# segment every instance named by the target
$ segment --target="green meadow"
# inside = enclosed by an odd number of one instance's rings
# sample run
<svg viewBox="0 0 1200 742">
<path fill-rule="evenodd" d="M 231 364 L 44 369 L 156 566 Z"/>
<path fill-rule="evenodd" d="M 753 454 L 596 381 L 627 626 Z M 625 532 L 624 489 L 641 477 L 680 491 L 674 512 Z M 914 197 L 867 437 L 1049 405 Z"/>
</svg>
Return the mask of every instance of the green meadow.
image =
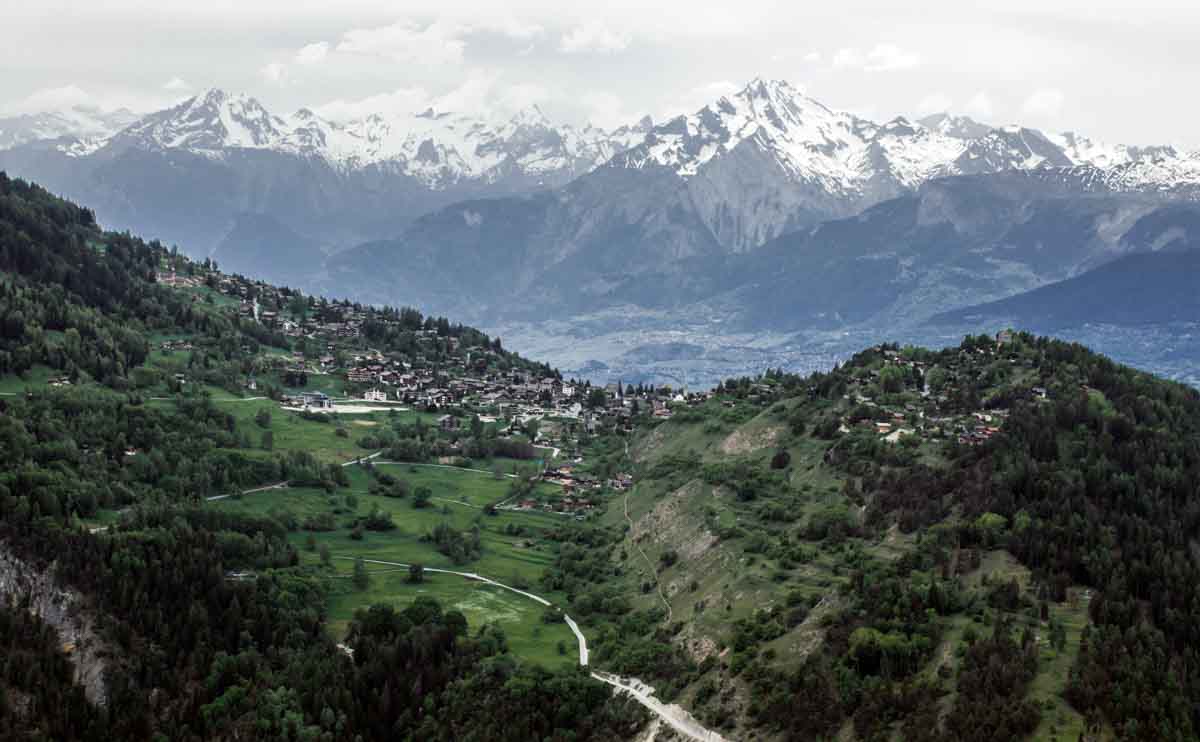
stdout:
<svg viewBox="0 0 1200 742">
<path fill-rule="evenodd" d="M 381 464 L 376 468 L 408 482 L 411 491 L 424 485 L 434 493 L 429 507 L 415 508 L 411 497 L 392 498 L 368 494 L 372 476 L 360 466 L 347 467 L 352 485 L 331 495 L 317 488 L 292 488 L 266 491 L 209 503 L 213 507 L 255 515 L 290 515 L 302 524 L 308 517 L 331 514 L 337 526 L 333 531 L 313 532 L 297 529 L 288 536 L 306 563 L 319 564 L 321 546 L 328 548 L 335 585 L 328 609 L 330 630 L 340 638 L 356 610 L 383 601 L 403 607 L 420 595 L 429 595 L 463 612 L 474 627 L 491 621 L 503 629 L 515 654 L 548 665 L 577 662 L 576 640 L 564 624 L 543 624 L 544 606 L 513 593 L 456 576 L 426 572 L 423 583 L 409 584 L 407 568 L 368 563 L 371 581 L 367 590 L 358 590 L 351 582 L 354 558 L 409 564 L 478 574 L 539 595 L 565 606 L 565 595 L 544 592 L 537 583 L 541 574 L 554 560 L 556 544 L 541 537 L 541 529 L 557 527 L 570 519 L 545 513 L 518 513 L 502 511 L 495 515 L 484 515 L 484 507 L 506 497 L 512 479 L 485 473 L 423 465 Z M 481 558 L 457 565 L 424 537 L 442 522 L 459 531 L 480 530 Z M 352 537 L 352 522 L 377 508 L 389 513 L 396 528 L 385 531 L 364 531 L 361 541 Z M 558 654 L 558 642 L 564 642 L 565 655 Z M 551 485 L 540 485 L 549 494 Z"/>
</svg>

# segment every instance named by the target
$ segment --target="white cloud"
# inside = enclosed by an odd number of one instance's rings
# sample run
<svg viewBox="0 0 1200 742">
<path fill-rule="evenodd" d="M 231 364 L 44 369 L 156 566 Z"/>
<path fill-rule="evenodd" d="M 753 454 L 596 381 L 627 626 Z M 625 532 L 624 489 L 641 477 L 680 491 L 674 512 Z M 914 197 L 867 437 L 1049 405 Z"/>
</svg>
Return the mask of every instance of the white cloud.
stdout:
<svg viewBox="0 0 1200 742">
<path fill-rule="evenodd" d="M 294 60 L 297 64 L 304 65 L 312 65 L 320 63 L 327 57 L 330 47 L 328 42 L 322 41 L 309 44 L 301 48 L 295 55 Z"/>
<path fill-rule="evenodd" d="M 534 23 L 525 23 L 509 16 L 474 22 L 474 28 L 499 33 L 511 39 L 522 41 L 529 41 L 543 35 L 545 30 L 541 25 Z"/>
<path fill-rule="evenodd" d="M 287 80 L 287 70 L 286 66 L 279 62 L 272 62 L 263 66 L 259 71 L 260 78 L 266 82 L 273 85 L 281 85 Z"/>
<path fill-rule="evenodd" d="M 867 55 L 868 61 L 867 71 L 887 71 L 909 69 L 919 66 L 922 62 L 921 58 L 917 53 L 904 49 L 892 44 L 879 44 Z"/>
<path fill-rule="evenodd" d="M 606 91 L 593 91 L 583 94 L 579 99 L 587 114 L 588 121 L 597 126 L 609 129 L 628 124 L 637 120 L 638 116 L 626 111 L 624 107 L 625 103 L 622 97 Z"/>
<path fill-rule="evenodd" d="M 498 72 L 489 72 L 473 71 L 459 86 L 434 99 L 430 105 L 438 112 L 459 112 L 479 114 L 484 113 L 491 108 L 491 103 L 495 100 L 497 84 L 500 76 Z"/>
<path fill-rule="evenodd" d="M 136 112 L 158 110 L 179 101 L 181 90 L 171 90 L 165 94 L 160 90 L 147 91 L 125 88 L 83 88 L 75 83 L 36 90 L 26 97 L 0 104 L 0 114 L 11 115 L 50 112 L 61 112 L 76 108 L 89 111 L 106 112 L 126 108 Z"/>
<path fill-rule="evenodd" d="M 324 117 L 336 121 L 349 121 L 373 114 L 378 114 L 387 117 L 398 117 L 423 111 L 432 105 L 433 100 L 428 91 L 420 87 L 401 88 L 355 100 L 336 99 L 314 107 L 315 112 Z"/>
<path fill-rule="evenodd" d="M 186 91 L 191 89 L 191 85 L 181 78 L 177 76 L 170 79 L 162 85 L 163 90 L 176 91 Z"/>
<path fill-rule="evenodd" d="M 409 21 L 402 20 L 388 26 L 368 29 L 354 29 L 345 32 L 336 48 L 338 52 L 382 57 L 401 64 L 411 64 L 432 67 L 462 63 L 466 42 L 460 37 L 466 29 L 458 24 L 436 21 L 422 28 Z"/>
<path fill-rule="evenodd" d="M 836 50 L 832 59 L 832 63 L 834 67 L 845 68 L 859 68 L 865 66 L 865 57 L 860 49 L 851 47 Z"/>
<path fill-rule="evenodd" d="M 70 84 L 62 86 L 41 89 L 34 92 L 27 97 L 5 107 L 6 111 L 14 114 L 52 112 L 68 110 L 74 107 L 82 107 L 93 108 L 97 107 L 97 101 L 91 94 L 74 84 Z"/>
<path fill-rule="evenodd" d="M 889 43 L 879 43 L 866 52 L 856 47 L 848 47 L 840 49 L 833 56 L 832 63 L 834 67 L 857 69 L 868 72 L 883 72 L 910 69 L 921 65 L 922 60 L 919 54 Z"/>
<path fill-rule="evenodd" d="M 718 80 L 694 88 L 693 92 L 705 97 L 706 99 L 732 95 L 737 92 L 743 87 L 729 80 Z"/>
<path fill-rule="evenodd" d="M 963 109 L 964 113 L 976 119 L 990 119 L 994 114 L 994 106 L 990 97 L 985 92 L 981 91 L 970 98 Z"/>
<path fill-rule="evenodd" d="M 1059 90 L 1046 88 L 1037 90 L 1026 99 L 1022 106 L 1023 113 L 1030 116 L 1045 118 L 1056 118 L 1061 112 L 1064 101 L 1064 94 Z"/>
<path fill-rule="evenodd" d="M 520 83 L 501 87 L 496 94 L 496 107 L 503 112 L 514 112 L 541 104 L 551 99 L 551 95 L 548 89 L 538 83 Z"/>
<path fill-rule="evenodd" d="M 320 116 L 337 121 L 347 121 L 373 114 L 391 118 L 401 118 L 432 109 L 438 112 L 454 112 L 483 116 L 503 120 L 520 110 L 551 100 L 551 93 L 538 83 L 502 83 L 500 73 L 473 71 L 460 85 L 440 95 L 433 94 L 423 87 L 402 88 L 358 99 L 336 99 L 313 108 Z"/>
<path fill-rule="evenodd" d="M 798 60 L 808 64 L 818 64 L 823 59 L 821 52 L 814 50 L 806 52 L 802 50 L 787 50 L 773 53 L 770 60 L 777 62 L 788 62 Z"/>
<path fill-rule="evenodd" d="M 612 53 L 622 51 L 628 47 L 631 42 L 631 38 L 629 34 L 622 32 L 615 32 L 602 23 L 592 22 L 574 28 L 562 36 L 560 44 L 560 51 L 567 53 L 581 53 L 585 52 Z"/>
<path fill-rule="evenodd" d="M 730 97 L 744 88 L 744 84 L 740 85 L 728 80 L 718 80 L 690 88 L 659 104 L 656 110 L 651 111 L 657 120 L 667 120 L 677 116 L 691 114 L 723 97 Z M 631 123 L 641 116 L 621 109 L 620 114 L 625 117 L 621 123 Z M 596 102 L 605 102 L 601 96 Z M 617 106 L 619 110 L 625 106 Z"/>
<path fill-rule="evenodd" d="M 937 113 L 949 112 L 953 106 L 953 101 L 949 96 L 941 92 L 934 92 L 924 97 L 917 103 L 916 110 L 917 114 L 921 116 Z"/>
</svg>

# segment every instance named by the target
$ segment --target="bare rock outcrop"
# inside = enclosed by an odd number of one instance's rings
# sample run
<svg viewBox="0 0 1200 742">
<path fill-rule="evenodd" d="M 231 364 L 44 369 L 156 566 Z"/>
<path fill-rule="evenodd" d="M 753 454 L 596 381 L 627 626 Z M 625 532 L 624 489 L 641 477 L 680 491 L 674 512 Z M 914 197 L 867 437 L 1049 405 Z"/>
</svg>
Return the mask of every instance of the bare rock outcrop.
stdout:
<svg viewBox="0 0 1200 742">
<path fill-rule="evenodd" d="M 112 647 L 101 637 L 95 614 L 85 596 L 56 579 L 54 565 L 38 565 L 15 554 L 8 544 L 0 541 L 0 599 L 15 607 L 26 609 L 57 631 L 63 649 L 74 666 L 76 683 L 82 686 L 89 701 L 99 707 L 108 703 L 108 690 L 105 679 L 106 672 L 116 654 Z"/>
</svg>

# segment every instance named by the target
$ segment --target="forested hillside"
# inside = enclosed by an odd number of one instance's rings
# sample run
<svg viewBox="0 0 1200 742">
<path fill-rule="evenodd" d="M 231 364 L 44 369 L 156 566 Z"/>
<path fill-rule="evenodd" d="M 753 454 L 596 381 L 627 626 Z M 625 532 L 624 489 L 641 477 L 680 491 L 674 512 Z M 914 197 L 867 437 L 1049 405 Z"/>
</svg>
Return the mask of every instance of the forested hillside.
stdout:
<svg viewBox="0 0 1200 742">
<path fill-rule="evenodd" d="M 613 540 L 577 561 L 610 567 L 563 571 L 584 592 L 634 595 L 631 611 L 657 617 L 651 639 L 669 639 L 653 659 L 599 645 L 595 655 L 663 683 L 706 722 L 731 738 L 956 740 L 961 739 L 1195 739 L 1200 729 L 1196 626 L 1200 620 L 1195 534 L 1200 526 L 1200 393 L 1115 364 L 1077 345 L 1017 333 L 967 338 L 960 347 L 937 351 L 884 345 L 864 351 L 837 369 L 805 378 L 773 371 L 758 379 L 729 380 L 705 402 L 676 407 L 669 418 L 646 419 L 628 447 L 637 486 L 606 514 Z"/>
<path fill-rule="evenodd" d="M 23 182 L 0 178 L 0 648 L 0 736 L 17 739 L 632 740 L 650 716 L 578 667 L 565 610 L 588 638 L 593 667 L 648 682 L 727 739 L 1086 740 L 1188 740 L 1200 737 L 1200 574 L 1195 535 L 1200 529 L 1200 393 L 1118 365 L 1079 346 L 1015 331 L 968 338 L 952 349 L 873 346 L 832 370 L 803 377 L 779 371 L 727 381 L 709 393 L 574 385 L 474 329 L 415 312 L 328 301 L 241 278 L 131 236 L 100 231 L 90 213 Z M 428 384 L 377 410 L 358 397 L 390 374 Z M 518 588 L 504 592 L 453 570 L 490 576 Z"/>
<path fill-rule="evenodd" d="M 337 489 L 348 474 L 320 450 L 268 445 L 269 414 L 254 421 L 214 402 L 214 393 L 245 381 L 265 352 L 286 352 L 291 340 L 221 306 L 227 299 L 211 288 L 226 279 L 212 267 L 184 260 L 156 243 L 100 231 L 90 213 L 31 185 L 0 175 L 0 303 L 3 319 L 0 412 L 0 550 L 3 554 L 0 642 L 7 660 L 0 676 L 0 733 L 7 739 L 422 739 L 612 739 L 630 735 L 645 718 L 578 670 L 547 670 L 512 656 L 502 630 L 469 624 L 463 615 L 428 598 L 399 609 L 385 604 L 356 613 L 340 649 L 325 628 L 330 573 L 302 562 L 279 520 L 207 509 L 201 498 L 283 480 Z M 477 348 L 476 357 L 508 367 L 535 367 L 473 330 L 408 312 L 360 309 L 371 342 L 401 354 L 414 343 L 410 326 Z M 67 594 L 83 596 L 77 611 L 97 630 L 77 645 L 62 633 L 72 619 L 53 609 Z M 89 699 L 72 680 L 72 663 L 82 656 L 101 664 L 100 691 Z M 327 311 L 331 305 L 295 295 L 299 313 Z M 185 360 L 159 347 L 188 346 Z M 430 343 L 439 359 L 452 342 Z M 155 280 L 168 272 L 184 289 Z"/>
</svg>

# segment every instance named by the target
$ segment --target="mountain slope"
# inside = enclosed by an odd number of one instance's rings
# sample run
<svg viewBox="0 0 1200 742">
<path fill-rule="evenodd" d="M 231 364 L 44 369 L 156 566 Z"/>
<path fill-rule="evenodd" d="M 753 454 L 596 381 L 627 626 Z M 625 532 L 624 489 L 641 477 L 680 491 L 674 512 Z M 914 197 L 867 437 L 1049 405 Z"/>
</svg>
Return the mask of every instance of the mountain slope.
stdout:
<svg viewBox="0 0 1200 742">
<path fill-rule="evenodd" d="M 366 602 L 338 629 L 325 611 L 346 572 L 291 539 L 296 517 L 225 511 L 218 496 L 249 489 L 269 497 L 278 481 L 349 488 L 337 501 L 356 504 L 335 520 L 353 519 L 358 498 L 382 500 L 364 464 L 383 436 L 350 441 L 346 428 L 324 416 L 280 408 L 280 387 L 265 381 L 308 353 L 307 367 L 331 350 L 361 350 L 361 341 L 340 340 L 350 318 L 386 362 L 466 371 L 468 356 L 478 376 L 500 371 L 553 376 L 551 371 L 505 352 L 482 333 L 410 310 L 380 310 L 306 298 L 287 290 L 235 278 L 133 236 L 100 230 L 91 211 L 61 200 L 40 188 L 0 174 L 0 420 L 0 648 L 0 737 L 6 739 L 103 740 L 255 740 L 343 738 L 495 739 L 505 742 L 568 738 L 591 742 L 633 738 L 648 715 L 548 650 L 544 663 L 513 653 L 499 628 L 469 620 L 444 593 L 432 596 L 414 585 L 402 601 L 376 602 L 375 594 L 355 589 Z M 276 311 L 306 325 L 319 342 L 288 339 L 273 319 Z M 250 296 L 271 306 L 271 320 L 238 309 Z M 498 597 L 456 580 L 454 586 L 490 603 Z M 257 372 L 262 396 L 244 397 L 246 379 Z M 394 441 L 391 420 L 379 414 L 379 431 Z M 428 432 L 417 412 L 412 414 L 417 436 Z M 509 482 L 497 476 L 494 489 L 504 492 Z M 542 624 L 540 604 L 528 622 Z M 442 481 L 437 494 L 454 495 Z"/>
<path fill-rule="evenodd" d="M 958 140 L 900 119 L 881 125 L 828 108 L 784 82 L 755 79 L 733 96 L 723 98 L 690 115 L 678 117 L 651 130 L 643 143 L 617 156 L 609 166 L 636 169 L 655 166 L 668 168 L 681 177 L 701 219 L 729 251 L 746 252 L 786 230 L 859 211 L 863 207 L 894 196 L 924 181 L 939 165 L 954 159 L 963 148 Z"/>
<path fill-rule="evenodd" d="M 242 214 L 259 214 L 304 239 L 334 249 L 396 234 L 420 214 L 463 199 L 530 192 L 563 184 L 603 162 L 640 137 L 651 123 L 647 120 L 613 131 L 553 124 L 535 107 L 499 123 L 477 116 L 430 111 L 403 119 L 369 116 L 352 122 L 332 122 L 305 108 L 290 116 L 275 115 L 251 97 L 210 89 L 165 110 L 145 116 L 111 136 L 66 146 L 53 140 L 28 141 L 0 152 L 0 169 L 39 179 L 52 189 L 92 204 L 105 224 L 163 235 L 194 255 L 207 255 L 223 244 Z M 259 241 L 259 254 L 247 257 L 247 265 L 273 266 L 287 261 L 292 240 Z"/>
<path fill-rule="evenodd" d="M 711 393 L 671 405 L 669 414 L 642 414 L 624 456 L 626 433 L 594 447 L 635 481 L 603 518 L 621 540 L 589 550 L 586 561 L 611 567 L 590 572 L 579 595 L 630 595 L 636 609 L 656 617 L 641 639 L 681 649 L 695 666 L 649 666 L 653 681 L 679 691 L 680 703 L 733 739 L 1044 740 L 1076 736 L 1191 739 L 1199 719 L 1190 662 L 1193 627 L 1190 611 L 1198 566 L 1191 558 L 1158 558 L 1166 544 L 1187 544 L 1198 520 L 1192 479 L 1200 464 L 1200 393 L 1114 363 L 1076 344 L 1009 331 L 1001 339 L 985 334 L 937 351 L 886 343 L 857 352 L 836 367 L 804 377 L 778 372 L 727 380 Z M 597 656 L 632 666 L 654 656 L 634 642 L 627 651 L 597 642 Z M 1124 703 L 1133 692 L 1146 702 Z M 1146 460 L 1164 462 L 1156 474 Z"/>
<path fill-rule="evenodd" d="M 1193 230 L 1200 207 L 1163 205 L 1151 198 L 1119 194 L 1076 196 L 1076 187 L 1030 174 L 1013 173 L 1006 176 L 959 177 L 930 182 L 916 194 L 878 205 L 856 218 L 826 223 L 811 231 L 787 235 L 767 245 L 728 274 L 735 293 L 731 303 L 745 308 L 748 326 L 833 327 L 864 322 L 894 326 L 978 301 L 983 297 L 1000 298 L 1073 276 L 1124 255 L 1157 249 L 1174 234 Z"/>
<path fill-rule="evenodd" d="M 915 193 L 878 204 L 857 215 L 782 235 L 749 254 L 730 254 L 701 218 L 688 189 L 678 188 L 679 176 L 665 167 L 603 168 L 555 193 L 523 199 L 481 201 L 453 206 L 421 219 L 398 240 L 375 243 L 339 254 L 331 262 L 324 289 L 356 291 L 372 301 L 395 301 L 396 296 L 415 296 L 441 311 L 468 312 L 487 319 L 564 317 L 622 305 L 643 310 L 721 315 L 745 331 L 809 329 L 920 322 L 939 312 L 1008 296 L 1079 274 L 1128 253 L 1158 249 L 1174 234 L 1191 229 L 1197 206 L 1170 206 L 1151 196 L 1108 192 L 1068 169 L 945 178 L 928 182 Z M 473 268 L 485 264 L 495 267 L 484 273 Z"/>
<path fill-rule="evenodd" d="M 1200 246 L 1187 250 L 1129 255 L 1075 277 L 995 302 L 967 307 L 937 315 L 930 319 L 930 324 L 952 324 L 957 325 L 1002 322 L 1043 331 L 1052 331 L 1089 324 L 1107 324 L 1124 326 L 1157 325 L 1181 322 L 1196 322 L 1200 315 Z"/>
</svg>

